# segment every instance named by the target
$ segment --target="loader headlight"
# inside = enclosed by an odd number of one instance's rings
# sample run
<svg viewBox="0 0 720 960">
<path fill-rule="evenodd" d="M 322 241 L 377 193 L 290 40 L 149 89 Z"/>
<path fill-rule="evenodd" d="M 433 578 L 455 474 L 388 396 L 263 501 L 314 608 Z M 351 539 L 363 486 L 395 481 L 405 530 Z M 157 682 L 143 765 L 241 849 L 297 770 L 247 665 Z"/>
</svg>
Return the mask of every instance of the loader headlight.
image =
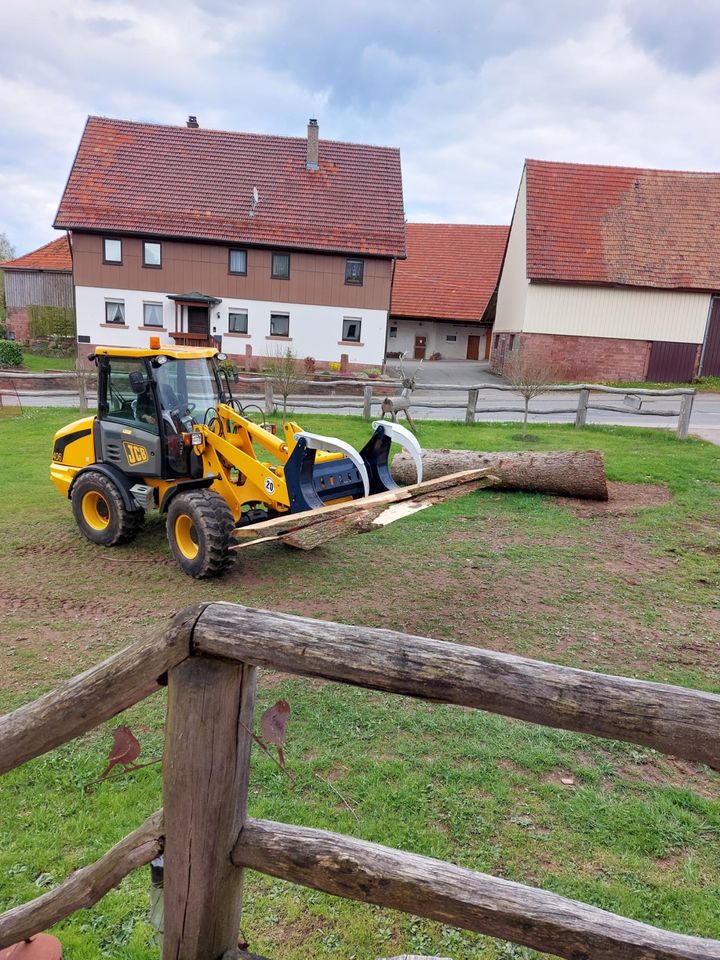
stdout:
<svg viewBox="0 0 720 960">
<path fill-rule="evenodd" d="M 203 440 L 202 434 L 198 432 L 192 432 L 191 435 L 191 446 L 199 446 L 202 444 Z"/>
</svg>

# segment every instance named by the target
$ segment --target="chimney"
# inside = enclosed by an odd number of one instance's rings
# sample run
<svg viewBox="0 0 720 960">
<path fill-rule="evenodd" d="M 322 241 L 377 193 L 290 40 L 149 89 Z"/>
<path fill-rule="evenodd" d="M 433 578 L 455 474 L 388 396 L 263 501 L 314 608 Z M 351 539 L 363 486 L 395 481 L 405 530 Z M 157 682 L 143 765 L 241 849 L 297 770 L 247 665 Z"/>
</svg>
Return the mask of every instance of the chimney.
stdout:
<svg viewBox="0 0 720 960">
<path fill-rule="evenodd" d="M 319 170 L 318 153 L 318 147 L 319 129 L 317 120 L 311 118 L 308 123 L 307 134 L 307 157 L 306 168 L 309 170 Z"/>
<path fill-rule="evenodd" d="M 199 128 L 199 124 L 196 116 L 192 115 L 189 115 L 186 125 L 189 128 L 195 128 L 193 129 Z"/>
</svg>

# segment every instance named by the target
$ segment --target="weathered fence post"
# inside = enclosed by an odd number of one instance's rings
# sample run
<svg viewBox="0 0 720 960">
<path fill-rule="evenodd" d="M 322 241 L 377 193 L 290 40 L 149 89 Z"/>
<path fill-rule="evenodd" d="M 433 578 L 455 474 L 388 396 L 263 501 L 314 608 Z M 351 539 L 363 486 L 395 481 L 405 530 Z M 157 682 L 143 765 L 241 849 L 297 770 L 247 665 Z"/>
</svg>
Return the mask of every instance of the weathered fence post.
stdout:
<svg viewBox="0 0 720 960">
<path fill-rule="evenodd" d="M 465 421 L 466 425 L 472 424 L 475 422 L 475 418 L 479 389 L 468 389 L 468 401 L 466 410 Z"/>
<path fill-rule="evenodd" d="M 371 415 L 371 405 L 373 394 L 373 388 L 371 384 L 366 384 L 363 389 L 363 418 L 370 421 Z"/>
<path fill-rule="evenodd" d="M 579 392 L 578 404 L 576 413 L 575 424 L 575 428 L 582 428 L 586 426 L 587 413 L 589 398 L 589 388 L 582 387 Z"/>
<path fill-rule="evenodd" d="M 165 924 L 163 960 L 215 960 L 237 945 L 242 905 L 243 873 L 231 864 L 230 854 L 245 821 L 255 696 L 255 667 L 202 656 L 192 656 L 169 672 L 166 739 L 164 758 L 165 862 Z"/>
<path fill-rule="evenodd" d="M 676 434 L 677 438 L 683 440 L 688 438 L 689 433 L 690 421 L 694 402 L 695 394 L 686 394 L 682 395 L 678 422 Z"/>
<path fill-rule="evenodd" d="M 265 414 L 270 415 L 274 413 L 275 409 L 273 383 L 269 377 L 265 382 Z"/>
</svg>

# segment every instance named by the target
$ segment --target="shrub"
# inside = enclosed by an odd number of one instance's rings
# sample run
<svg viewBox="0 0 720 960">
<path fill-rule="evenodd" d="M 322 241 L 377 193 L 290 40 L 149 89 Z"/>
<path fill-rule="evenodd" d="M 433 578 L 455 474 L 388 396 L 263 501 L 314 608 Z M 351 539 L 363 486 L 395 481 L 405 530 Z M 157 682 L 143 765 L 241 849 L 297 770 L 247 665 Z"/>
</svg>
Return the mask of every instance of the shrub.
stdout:
<svg viewBox="0 0 720 960">
<path fill-rule="evenodd" d="M 316 361 L 313 357 L 309 357 L 304 358 L 303 364 L 305 373 L 311 375 L 315 373 L 316 369 Z"/>
<path fill-rule="evenodd" d="M 329 362 L 328 365 L 328 369 L 332 371 L 340 371 L 342 365 L 338 362 Z"/>
<path fill-rule="evenodd" d="M 0 366 L 5 366 L 18 367 L 22 365 L 23 359 L 23 354 L 21 345 L 17 342 L 4 340 L 0 342 Z"/>
<path fill-rule="evenodd" d="M 29 333 L 31 338 L 36 339 L 54 336 L 63 337 L 75 337 L 75 328 L 73 312 L 70 308 L 36 305 L 32 305 L 27 308 L 29 323 Z"/>
</svg>

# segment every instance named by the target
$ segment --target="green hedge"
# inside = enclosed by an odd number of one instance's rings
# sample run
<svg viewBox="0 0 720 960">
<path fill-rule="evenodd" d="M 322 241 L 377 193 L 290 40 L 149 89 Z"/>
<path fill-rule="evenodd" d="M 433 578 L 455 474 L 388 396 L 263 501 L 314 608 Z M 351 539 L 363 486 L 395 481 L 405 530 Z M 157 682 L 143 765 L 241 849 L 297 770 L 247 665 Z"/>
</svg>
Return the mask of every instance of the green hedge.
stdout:
<svg viewBox="0 0 720 960">
<path fill-rule="evenodd" d="M 65 336 L 74 337 L 75 329 L 73 311 L 67 308 L 48 306 L 32 305 L 27 307 L 27 313 L 29 321 L 29 334 L 31 339 L 36 339 L 53 336 Z"/>
<path fill-rule="evenodd" d="M 13 341 L 8 341 L 2 340 L 0 343 L 0 366 L 7 366 L 18 367 L 22 365 L 23 359 L 23 353 L 21 345 Z"/>
</svg>

